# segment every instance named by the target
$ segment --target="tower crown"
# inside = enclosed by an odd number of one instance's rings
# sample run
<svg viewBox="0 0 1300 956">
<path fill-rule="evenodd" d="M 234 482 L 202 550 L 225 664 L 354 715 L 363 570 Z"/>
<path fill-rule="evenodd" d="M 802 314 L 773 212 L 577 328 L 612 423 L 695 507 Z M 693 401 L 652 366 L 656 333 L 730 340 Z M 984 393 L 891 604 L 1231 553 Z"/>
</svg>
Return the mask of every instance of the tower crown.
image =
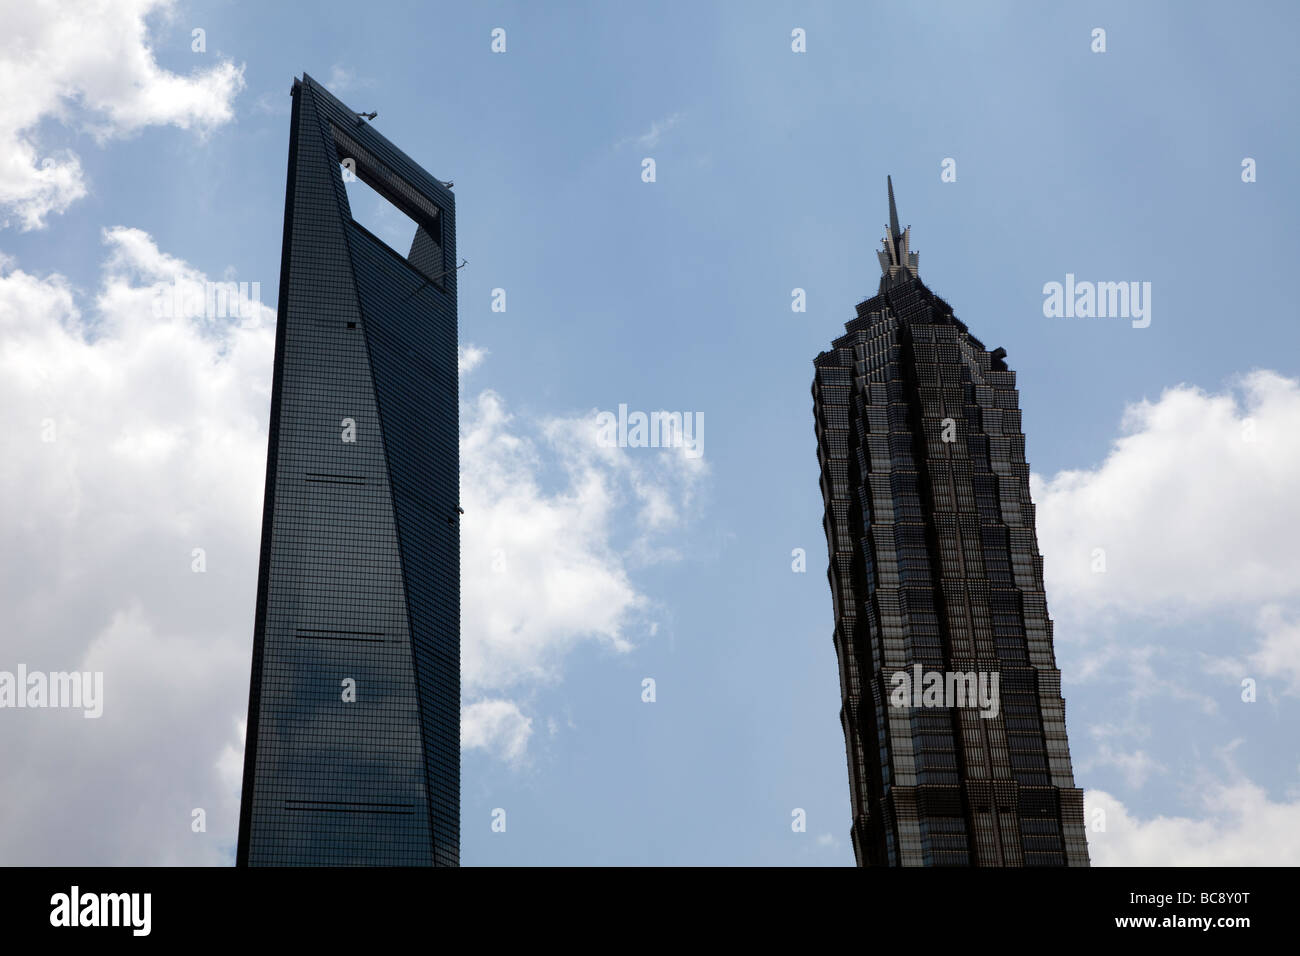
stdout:
<svg viewBox="0 0 1300 956">
<path fill-rule="evenodd" d="M 919 254 L 910 251 L 910 226 L 900 231 L 891 177 L 887 176 L 887 183 L 890 221 L 886 229 L 886 235 L 883 240 L 884 248 L 877 253 L 882 271 L 882 279 L 887 278 L 892 281 L 901 278 L 907 278 L 899 274 L 905 272 L 914 278 L 919 276 Z"/>
</svg>

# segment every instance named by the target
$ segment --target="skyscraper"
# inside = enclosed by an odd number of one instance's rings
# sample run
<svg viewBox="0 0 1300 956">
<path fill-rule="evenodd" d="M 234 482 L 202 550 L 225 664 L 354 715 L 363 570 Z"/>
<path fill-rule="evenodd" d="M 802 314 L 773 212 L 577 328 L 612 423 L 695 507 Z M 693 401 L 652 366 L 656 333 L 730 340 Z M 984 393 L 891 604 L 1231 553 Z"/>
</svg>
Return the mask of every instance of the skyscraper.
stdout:
<svg viewBox="0 0 1300 956">
<path fill-rule="evenodd" d="M 374 130 L 365 115 L 354 113 L 306 74 L 294 84 L 268 455 L 237 865 L 459 865 L 459 588 L 457 337 L 454 199 L 450 191 Z M 414 223 L 409 251 L 396 250 L 354 220 L 345 180 L 363 182 Z"/>
<path fill-rule="evenodd" d="M 882 273 L 877 294 L 857 305 L 856 316 L 830 350 L 817 355 L 812 389 L 827 537 L 852 813 L 851 836 L 858 865 L 1087 866 L 1082 794 L 1074 782 L 1034 521 L 1016 381 L 1001 347 L 990 352 L 919 278 L 918 255 L 910 250 L 910 228 L 901 231 L 889 180 L 889 226 L 879 258 Z"/>
</svg>

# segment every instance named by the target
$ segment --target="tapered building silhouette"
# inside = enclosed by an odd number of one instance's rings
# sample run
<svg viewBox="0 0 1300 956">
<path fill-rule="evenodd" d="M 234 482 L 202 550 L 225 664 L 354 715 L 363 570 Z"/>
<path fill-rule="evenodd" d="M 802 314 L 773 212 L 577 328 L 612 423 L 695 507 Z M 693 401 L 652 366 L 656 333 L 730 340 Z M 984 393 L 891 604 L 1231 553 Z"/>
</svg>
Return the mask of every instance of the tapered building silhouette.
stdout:
<svg viewBox="0 0 1300 956">
<path fill-rule="evenodd" d="M 852 812 L 851 836 L 858 865 L 1087 866 L 1081 789 L 1075 788 L 1036 535 L 1015 379 L 1001 347 L 990 352 L 918 277 L 918 255 L 910 250 L 910 229 L 900 229 L 890 180 L 888 231 L 879 257 L 882 274 L 877 294 L 859 304 L 843 335 L 816 358 L 812 390 L 827 538 Z M 981 708 L 968 698 L 916 696 L 917 677 L 938 674 L 947 690 L 953 674 L 997 681 L 997 706 Z"/>
<path fill-rule="evenodd" d="M 306 74 L 294 85 L 268 455 L 237 865 L 457 865 L 459 858 L 459 580 L 457 334 L 454 208 L 452 193 Z M 395 250 L 354 220 L 344 176 L 365 183 L 415 224 L 409 250 Z"/>
</svg>

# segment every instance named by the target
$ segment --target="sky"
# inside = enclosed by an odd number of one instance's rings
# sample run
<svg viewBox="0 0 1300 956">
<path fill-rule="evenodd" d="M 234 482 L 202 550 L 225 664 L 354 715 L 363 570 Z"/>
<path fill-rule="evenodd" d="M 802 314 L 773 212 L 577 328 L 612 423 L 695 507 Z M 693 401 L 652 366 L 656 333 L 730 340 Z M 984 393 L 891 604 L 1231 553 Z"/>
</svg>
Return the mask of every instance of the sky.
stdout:
<svg viewBox="0 0 1300 956">
<path fill-rule="evenodd" d="M 852 865 L 849 804 L 811 401 L 812 362 L 877 286 L 889 174 L 925 280 L 989 348 L 1004 346 L 1017 377 L 1076 783 L 1085 790 L 1093 865 L 1300 863 L 1300 495 L 1300 332 L 1291 279 L 1300 248 L 1295 222 L 1299 11 L 1287 3 L 1008 4 L 784 3 L 318 3 L 309 15 L 287 4 L 110 0 L 90 5 L 0 0 L 0 401 L 9 422 L 0 456 L 0 670 L 102 672 L 102 716 L 71 709 L 0 709 L 0 863 L 232 865 L 246 717 L 292 82 L 307 71 L 433 175 L 455 183 L 458 223 L 462 463 L 462 862 L 466 865 Z M 620 407 L 703 416 L 703 451 L 604 447 L 591 439 L 598 414 Z M 1151 323 L 1045 315 L 1046 284 L 1081 281 L 1148 283 Z M 157 314 L 155 286 L 180 279 L 258 283 L 243 319 Z"/>
</svg>

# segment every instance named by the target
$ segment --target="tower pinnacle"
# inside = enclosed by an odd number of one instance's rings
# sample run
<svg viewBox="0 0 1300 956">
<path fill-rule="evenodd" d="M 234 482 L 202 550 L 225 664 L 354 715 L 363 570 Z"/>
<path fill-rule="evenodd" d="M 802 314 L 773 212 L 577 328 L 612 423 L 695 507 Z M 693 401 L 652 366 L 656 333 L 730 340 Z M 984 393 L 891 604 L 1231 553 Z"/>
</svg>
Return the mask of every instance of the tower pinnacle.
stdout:
<svg viewBox="0 0 1300 956">
<path fill-rule="evenodd" d="M 890 220 L 884 240 L 884 249 L 877 252 L 883 276 L 892 280 L 898 278 L 901 271 L 905 270 L 913 277 L 919 276 L 919 253 L 910 252 L 910 226 L 900 231 L 899 223 L 891 176 L 887 176 L 887 184 Z"/>
<path fill-rule="evenodd" d="M 887 181 L 888 197 L 890 220 L 890 236 L 896 240 L 899 236 L 899 224 L 894 194 L 892 186 L 892 177 L 887 174 Z"/>
</svg>

